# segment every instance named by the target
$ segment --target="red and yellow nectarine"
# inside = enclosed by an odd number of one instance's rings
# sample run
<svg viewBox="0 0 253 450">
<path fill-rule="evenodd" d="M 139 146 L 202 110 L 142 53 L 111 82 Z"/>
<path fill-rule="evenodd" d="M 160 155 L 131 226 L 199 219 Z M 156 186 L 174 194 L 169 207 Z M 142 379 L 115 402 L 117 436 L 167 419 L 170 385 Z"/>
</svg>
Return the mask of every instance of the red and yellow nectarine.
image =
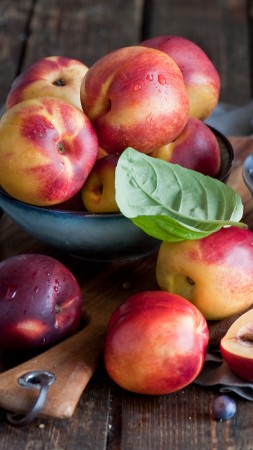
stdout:
<svg viewBox="0 0 253 450">
<path fill-rule="evenodd" d="M 152 155 L 168 162 L 181 165 L 183 167 L 188 168 L 209 176 L 214 177 L 218 174 L 221 162 L 219 143 L 211 129 L 203 122 L 198 119 L 190 117 L 184 129 L 174 141 L 157 149 Z"/>
<path fill-rule="evenodd" d="M 98 151 L 98 142 L 96 133 L 90 119 L 79 109 L 63 100 L 52 97 L 43 97 L 35 99 L 26 100 L 10 108 L 2 117 L 0 121 L 0 185 L 11 195 L 17 199 L 31 204 L 44 206 L 64 202 L 74 195 L 80 190 L 91 170 L 96 160 Z"/>
<path fill-rule="evenodd" d="M 160 291 L 144 291 L 131 296 L 113 312 L 108 325 L 104 353 L 105 366 L 110 377 L 123 388 L 140 394 L 159 395 L 174 392 L 190 384 L 198 375 L 203 367 L 209 337 L 207 324 L 203 316 L 196 307 L 180 296 Z"/>
<path fill-rule="evenodd" d="M 216 106 L 219 98 L 220 90 L 220 77 L 212 61 L 202 48 L 192 41 L 181 36 L 171 35 L 164 35 L 145 40 L 139 45 L 142 45 L 163 51 L 171 57 L 177 64 L 182 72 L 189 99 L 190 112 L 190 116 L 203 120 L 207 118 Z"/>
<path fill-rule="evenodd" d="M 206 237 L 192 241 L 188 240 L 176 243 L 163 242 L 159 250 L 156 271 L 158 284 L 162 290 L 175 293 L 181 295 L 193 303 L 203 314 L 209 320 L 220 320 L 243 311 L 253 303 L 253 231 L 232 226 L 227 228 L 222 228 Z"/>
<path fill-rule="evenodd" d="M 20 74 L 14 81 L 8 94 L 6 102 L 6 107 L 7 109 L 24 100 L 40 97 L 46 97 L 51 96 L 63 99 L 81 109 L 80 92 L 80 88 L 84 75 L 88 71 L 88 67 L 80 61 L 70 58 L 62 56 L 49 56 L 41 59 L 35 62 Z"/>
<path fill-rule="evenodd" d="M 36 349 L 45 348 L 74 333 L 79 329 L 82 312 L 82 293 L 77 281 L 69 269 L 57 260 L 46 255 L 34 254 L 22 254 L 3 260 L 0 264 L 0 312 L 1 316 L 0 339 L 0 349 L 5 350 Z"/>
<path fill-rule="evenodd" d="M 230 326 L 225 335 L 221 340 L 220 345 L 220 349 L 222 357 L 227 363 L 233 372 L 237 374 L 240 377 L 252 383 L 253 381 L 253 308 L 243 314 Z"/>
<path fill-rule="evenodd" d="M 176 64 L 168 55 L 158 50 L 136 46 L 121 48 L 107 54 L 98 60 L 90 68 L 85 76 L 81 85 L 81 101 L 83 109 L 93 122 L 98 135 L 100 146 L 110 153 L 121 152 L 130 146 L 141 152 L 148 153 L 176 138 L 183 129 L 188 119 L 189 113 L 189 104 L 188 97 L 181 72 Z"/>
<path fill-rule="evenodd" d="M 97 160 L 82 188 L 82 198 L 85 208 L 90 212 L 120 212 L 116 202 L 115 193 L 115 171 L 119 156 L 119 154 L 111 154 Z"/>
</svg>

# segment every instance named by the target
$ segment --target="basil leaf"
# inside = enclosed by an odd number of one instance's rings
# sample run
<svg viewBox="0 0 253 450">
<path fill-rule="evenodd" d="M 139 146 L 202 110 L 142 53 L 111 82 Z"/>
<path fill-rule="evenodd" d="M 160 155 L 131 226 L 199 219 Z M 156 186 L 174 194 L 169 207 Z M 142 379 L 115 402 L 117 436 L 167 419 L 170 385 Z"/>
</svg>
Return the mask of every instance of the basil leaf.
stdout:
<svg viewBox="0 0 253 450">
<path fill-rule="evenodd" d="M 154 237 L 163 240 L 176 241 L 186 239 L 195 239 L 206 236 L 222 227 L 231 225 L 244 226 L 240 221 L 243 214 L 243 207 L 240 195 L 227 185 L 213 178 L 204 175 L 195 171 L 148 156 L 131 148 L 127 148 L 120 157 L 117 164 L 115 181 L 116 193 L 116 201 L 122 214 L 131 219 L 135 224 Z"/>
<path fill-rule="evenodd" d="M 148 234 L 161 240 L 165 241 L 175 242 L 180 241 L 186 239 L 198 239 L 206 236 L 211 233 L 208 231 L 203 231 L 197 228 L 192 227 L 188 225 L 188 226 L 168 216 L 152 216 L 149 221 L 146 216 L 139 216 L 136 218 L 131 218 L 132 222 L 142 229 Z M 217 231 L 218 229 L 221 227 L 217 227 Z"/>
</svg>

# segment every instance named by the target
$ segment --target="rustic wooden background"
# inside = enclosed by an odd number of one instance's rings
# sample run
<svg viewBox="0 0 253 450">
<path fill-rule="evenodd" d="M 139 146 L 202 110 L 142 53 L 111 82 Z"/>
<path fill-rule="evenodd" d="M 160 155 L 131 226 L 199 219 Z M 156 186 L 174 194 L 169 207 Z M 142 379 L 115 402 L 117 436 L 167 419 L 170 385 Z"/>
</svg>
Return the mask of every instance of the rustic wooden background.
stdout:
<svg viewBox="0 0 253 450">
<path fill-rule="evenodd" d="M 82 60 L 89 66 L 106 53 L 118 47 L 137 44 L 142 39 L 161 34 L 177 34 L 193 40 L 203 48 L 213 61 L 221 76 L 221 91 L 220 100 L 238 105 L 246 103 L 252 96 L 252 72 L 253 4 L 253 0 L 214 0 L 205 2 L 201 0 L 95 0 L 52 0 L 48 2 L 44 0 L 0 0 L 0 38 L 1 42 L 0 63 L 0 105 L 4 103 L 12 81 L 23 69 L 38 59 L 50 55 L 64 55 Z"/>
<path fill-rule="evenodd" d="M 252 98 L 252 78 L 253 0 L 22 0 L 0 0 L 0 107 L 4 102 L 13 80 L 23 69 L 40 58 L 51 55 L 63 55 L 79 59 L 89 65 L 108 52 L 122 46 L 133 45 L 148 37 L 164 34 L 177 34 L 193 40 L 203 48 L 213 61 L 221 76 L 221 93 L 220 100 L 238 105 L 244 104 Z M 204 390 L 194 385 L 173 395 L 154 398 L 148 396 L 143 398 L 125 392 L 110 382 L 102 366 L 92 379 L 80 402 L 73 418 L 65 421 L 56 420 L 36 421 L 28 427 L 16 429 L 0 419 L 0 450 L 68 450 L 72 449 L 117 450 L 197 450 L 253 450 L 252 437 L 252 402 L 238 401 L 237 414 L 232 421 L 220 423 L 211 419 L 211 405 L 216 392 L 212 390 Z M 111 285 L 115 296 L 121 288 L 120 279 L 137 280 L 139 287 L 144 279 L 150 287 L 153 279 L 149 274 L 155 263 L 151 258 L 145 263 L 132 262 L 127 270 L 104 265 L 89 265 L 88 275 L 93 270 L 94 278 L 86 276 L 88 295 L 100 295 L 103 288 L 111 293 Z M 21 230 L 4 215 L 1 220 L 0 247 L 2 259 L 11 255 L 30 251 L 47 253 L 53 250 L 34 240 Z M 241 178 L 242 161 L 252 148 L 252 139 L 238 139 L 231 141 L 236 148 L 236 159 L 232 178 L 234 188 L 242 192 L 246 208 L 247 224 L 253 224 L 252 211 L 252 200 Z M 0 352 L 0 369 L 6 368 L 6 360 Z M 62 262 L 76 265 L 76 261 L 69 260 L 65 255 L 61 255 Z M 103 278 L 105 285 L 100 283 Z"/>
</svg>

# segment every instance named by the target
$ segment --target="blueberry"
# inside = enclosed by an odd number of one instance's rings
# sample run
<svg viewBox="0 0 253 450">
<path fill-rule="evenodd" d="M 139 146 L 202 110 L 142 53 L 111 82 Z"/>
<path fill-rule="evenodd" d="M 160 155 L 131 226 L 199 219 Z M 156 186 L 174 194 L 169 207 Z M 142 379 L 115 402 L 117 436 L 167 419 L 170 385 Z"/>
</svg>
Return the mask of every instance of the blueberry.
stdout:
<svg viewBox="0 0 253 450">
<path fill-rule="evenodd" d="M 228 396 L 224 395 L 220 395 L 213 401 L 212 408 L 213 415 L 216 420 L 227 420 L 231 419 L 234 415 L 236 411 L 236 404 L 234 400 Z"/>
</svg>

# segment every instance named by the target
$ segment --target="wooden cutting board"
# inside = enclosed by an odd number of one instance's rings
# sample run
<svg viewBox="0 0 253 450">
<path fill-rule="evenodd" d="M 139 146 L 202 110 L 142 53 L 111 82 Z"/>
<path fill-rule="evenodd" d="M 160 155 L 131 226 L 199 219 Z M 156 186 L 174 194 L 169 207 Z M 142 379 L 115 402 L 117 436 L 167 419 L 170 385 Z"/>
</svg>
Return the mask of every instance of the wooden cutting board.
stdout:
<svg viewBox="0 0 253 450">
<path fill-rule="evenodd" d="M 56 380 L 49 388 L 45 403 L 39 416 L 44 417 L 50 417 L 63 419 L 71 417 L 79 400 L 82 393 L 97 367 L 103 348 L 105 333 L 108 321 L 112 311 L 119 305 L 119 298 L 112 298 L 110 302 L 104 300 L 102 295 L 91 301 L 86 312 L 88 315 L 88 323 L 81 331 L 55 346 L 35 357 L 15 367 L 0 374 L 0 406 L 8 411 L 12 412 L 23 413 L 29 411 L 34 404 L 38 396 L 38 389 L 26 389 L 18 384 L 18 378 L 22 375 L 30 371 L 37 370 L 44 370 L 52 372 L 55 376 Z"/>
</svg>

